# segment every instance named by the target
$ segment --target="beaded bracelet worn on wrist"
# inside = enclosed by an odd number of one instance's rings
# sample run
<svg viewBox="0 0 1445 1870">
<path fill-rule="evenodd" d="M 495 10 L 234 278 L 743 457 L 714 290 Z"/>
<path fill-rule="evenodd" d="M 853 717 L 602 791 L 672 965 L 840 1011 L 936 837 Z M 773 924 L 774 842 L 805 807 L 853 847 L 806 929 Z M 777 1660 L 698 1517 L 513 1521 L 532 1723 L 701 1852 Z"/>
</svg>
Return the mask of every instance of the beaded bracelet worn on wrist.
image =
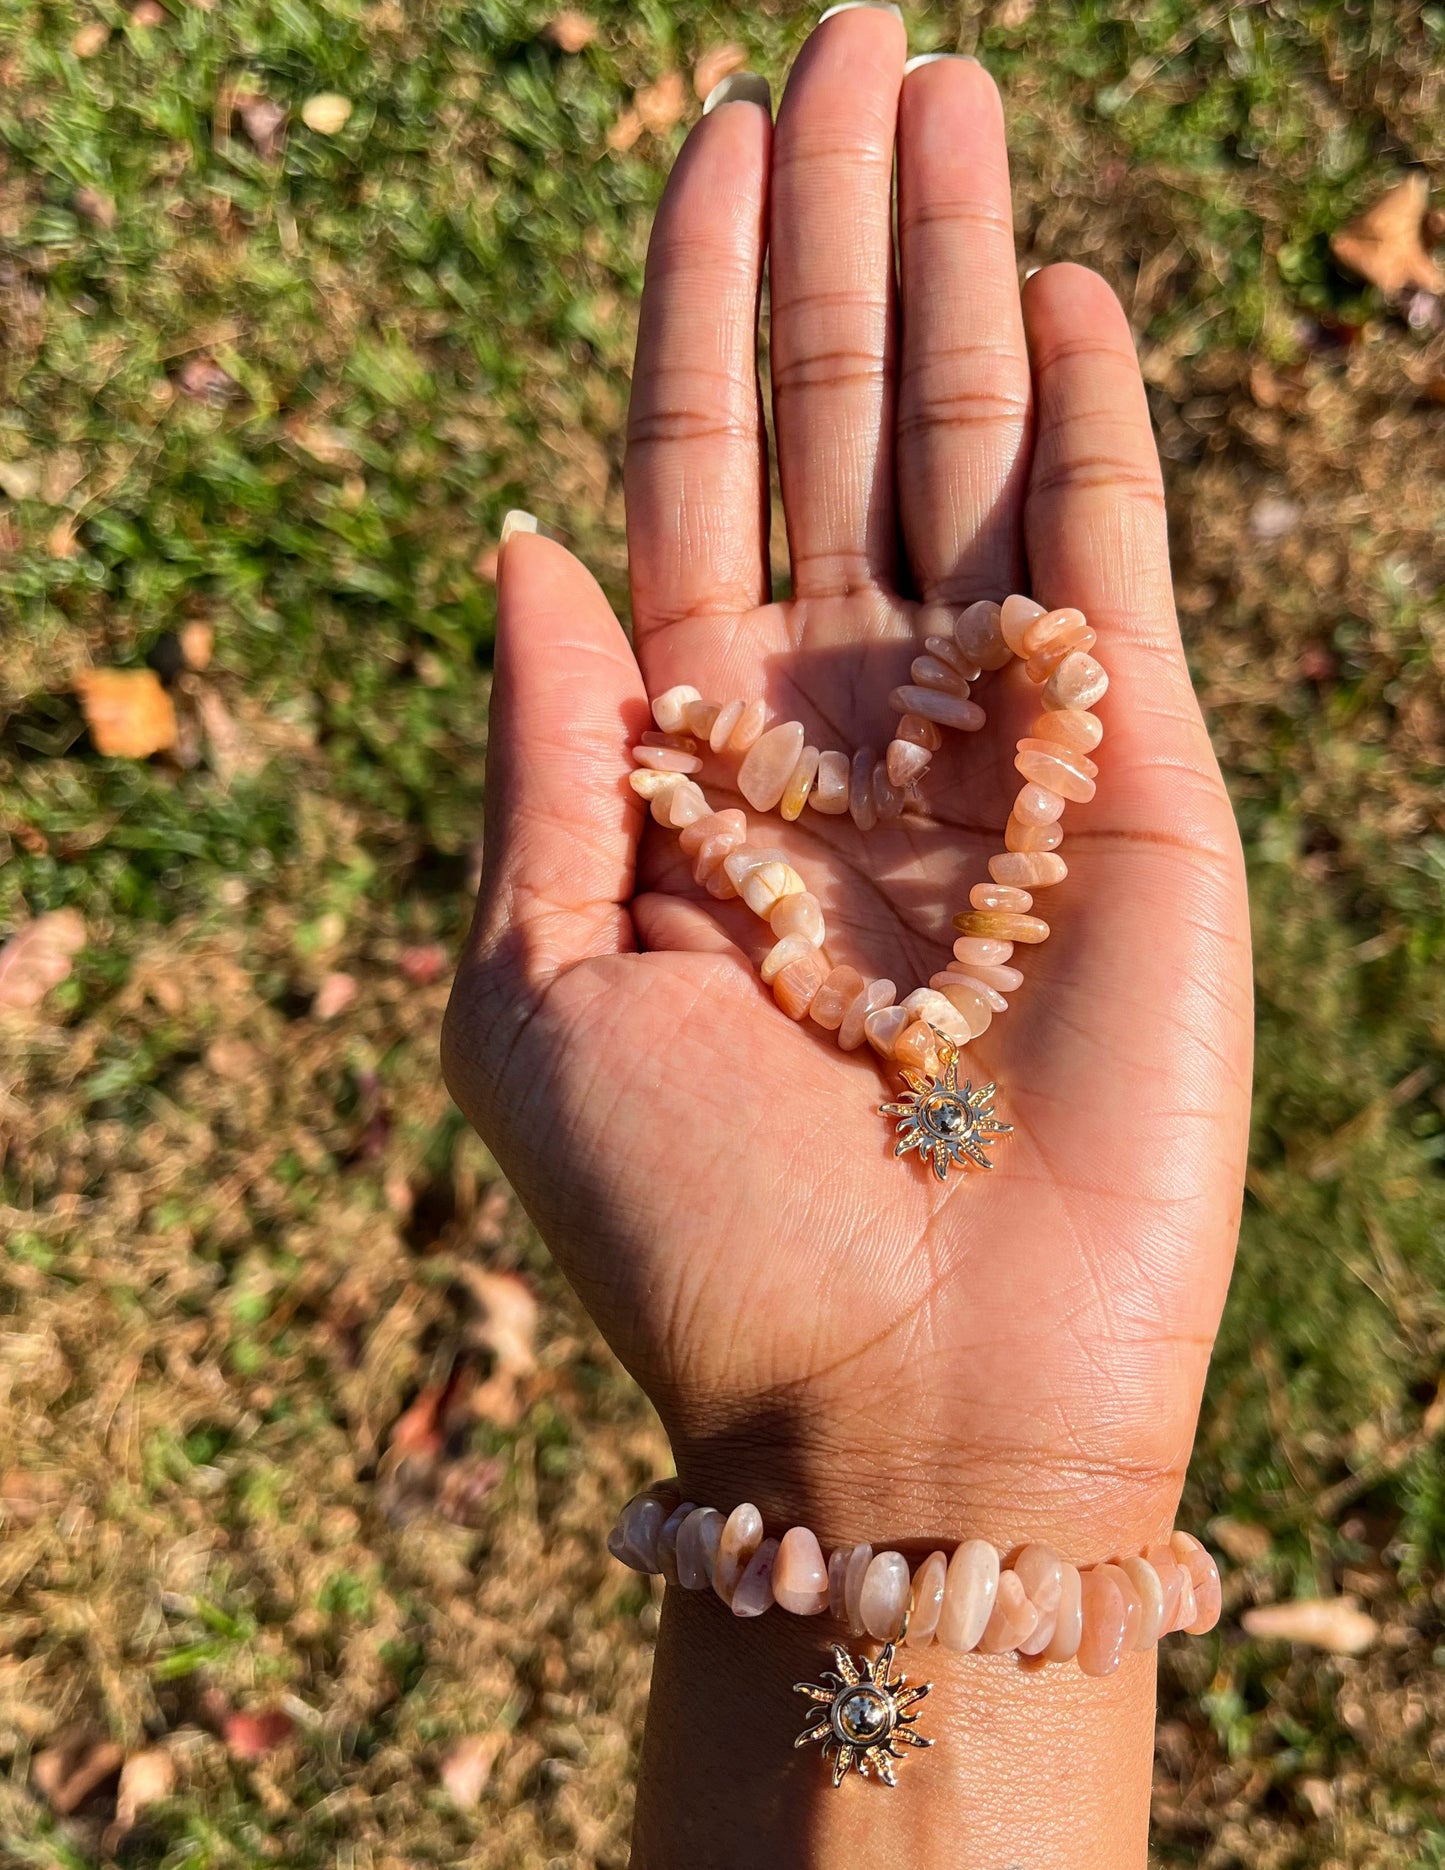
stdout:
<svg viewBox="0 0 1445 1870">
<path fill-rule="evenodd" d="M 954 1652 L 1014 1653 L 1025 1668 L 1074 1662 L 1086 1676 L 1111 1675 L 1131 1650 L 1145 1650 L 1175 1630 L 1199 1635 L 1214 1627 L 1221 1611 L 1221 1580 L 1214 1559 L 1195 1537 L 1180 1530 L 1140 1551 L 1079 1568 L 1041 1542 L 1026 1543 L 1005 1554 L 981 1538 L 933 1552 L 912 1571 L 903 1553 L 862 1544 L 839 1545 L 826 1559 L 817 1537 L 803 1526 L 769 1538 L 757 1507 L 743 1502 L 728 1513 L 678 1500 L 675 1486 L 661 1485 L 630 1500 L 608 1539 L 608 1550 L 622 1563 L 683 1590 L 714 1593 L 738 1618 L 756 1618 L 775 1606 L 799 1616 L 823 1615 L 885 1645 L 876 1661 L 852 1657 L 840 1643 L 832 1646 L 836 1672 L 796 1689 L 828 1713 L 811 1716 L 797 1744 L 822 1743 L 838 1782 L 852 1766 L 893 1784 L 893 1753 L 884 1742 L 927 1743 L 912 1731 L 912 1705 L 930 1690 L 891 1676 L 896 1646 L 922 1650 L 935 1643 Z"/>
</svg>

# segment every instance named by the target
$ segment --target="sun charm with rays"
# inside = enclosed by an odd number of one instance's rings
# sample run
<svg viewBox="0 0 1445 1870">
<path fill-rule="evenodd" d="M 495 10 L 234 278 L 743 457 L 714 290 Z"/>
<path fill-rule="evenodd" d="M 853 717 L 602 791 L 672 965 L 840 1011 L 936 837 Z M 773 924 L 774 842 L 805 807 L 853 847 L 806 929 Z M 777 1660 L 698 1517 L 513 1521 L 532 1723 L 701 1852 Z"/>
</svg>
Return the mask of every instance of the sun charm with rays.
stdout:
<svg viewBox="0 0 1445 1870">
<path fill-rule="evenodd" d="M 994 1166 L 986 1152 L 996 1138 L 1012 1133 L 1012 1126 L 998 1122 L 993 1114 L 994 1082 L 975 1090 L 970 1079 L 959 1088 L 957 1047 L 940 1036 L 937 1047 L 942 1071 L 935 1078 L 906 1067 L 901 1072 L 910 1090 L 900 1100 L 881 1104 L 879 1113 L 896 1118 L 899 1135 L 894 1154 L 900 1157 L 916 1147 L 924 1163 L 931 1162 L 935 1176 L 942 1182 L 950 1165 L 961 1166 L 966 1161 L 986 1171 Z"/>
<path fill-rule="evenodd" d="M 908 1710 L 930 1693 L 930 1683 L 909 1687 L 903 1675 L 890 1679 L 896 1645 L 886 1643 L 876 1660 L 854 1659 L 842 1645 L 831 1646 L 836 1669 L 822 1671 L 822 1683 L 797 1683 L 794 1690 L 814 1702 L 795 1747 L 820 1744 L 824 1758 L 832 1761 L 832 1783 L 836 1788 L 853 1767 L 865 1778 L 871 1772 L 889 1786 L 897 1784 L 893 1761 L 901 1759 L 897 1742 L 917 1748 L 932 1747 L 933 1741 L 912 1731 L 917 1715 Z"/>
</svg>

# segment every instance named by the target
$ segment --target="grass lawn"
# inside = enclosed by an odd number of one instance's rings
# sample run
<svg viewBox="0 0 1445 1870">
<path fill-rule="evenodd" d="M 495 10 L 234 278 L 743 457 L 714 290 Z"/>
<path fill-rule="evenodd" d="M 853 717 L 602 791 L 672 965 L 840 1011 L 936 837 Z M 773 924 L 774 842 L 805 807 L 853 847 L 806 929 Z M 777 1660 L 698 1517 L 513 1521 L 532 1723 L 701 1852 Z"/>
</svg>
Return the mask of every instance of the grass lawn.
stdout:
<svg viewBox="0 0 1445 1870">
<path fill-rule="evenodd" d="M 0 938 L 44 910 L 78 910 L 90 942 L 34 1016 L 0 1027 L 0 1862 L 22 1865 L 621 1866 L 656 1603 L 601 1553 L 607 1515 L 667 1458 L 655 1421 L 604 1351 L 438 1082 L 435 1041 L 479 835 L 493 593 L 487 557 L 506 507 L 527 505 L 570 540 L 624 606 L 620 438 L 647 227 L 706 52 L 734 40 L 776 81 L 814 17 L 807 8 L 590 4 L 580 50 L 546 9 L 504 0 L 142 0 L 137 9 L 0 0 Z M 1170 482 L 1181 609 L 1192 661 L 1246 837 L 1256 921 L 1259 1021 L 1256 1125 L 1239 1266 L 1207 1399 L 1184 1524 L 1209 1524 L 1234 1563 L 1219 1633 L 1165 1653 L 1155 1816 L 1160 1864 L 1413 1870 L 1445 1865 L 1445 1071 L 1445 703 L 1445 325 L 1427 294 L 1393 307 L 1331 262 L 1328 236 L 1407 169 L 1445 161 L 1445 6 L 1005 0 L 907 10 L 913 47 L 975 50 L 1004 85 L 1014 127 L 1020 259 L 1083 258 L 1114 281 L 1135 321 Z M 85 737 L 73 684 L 90 665 L 162 671 L 180 719 L 173 758 L 103 758 Z M 1374 1615 L 1380 1638 L 1355 1660 L 1246 1638 L 1238 1617 L 1251 1603 L 1346 1590 Z M 169 1794 L 119 1824 L 110 1748 L 162 1755 Z M 307 127 L 301 106 L 335 92 L 353 108 L 330 134 Z"/>
</svg>

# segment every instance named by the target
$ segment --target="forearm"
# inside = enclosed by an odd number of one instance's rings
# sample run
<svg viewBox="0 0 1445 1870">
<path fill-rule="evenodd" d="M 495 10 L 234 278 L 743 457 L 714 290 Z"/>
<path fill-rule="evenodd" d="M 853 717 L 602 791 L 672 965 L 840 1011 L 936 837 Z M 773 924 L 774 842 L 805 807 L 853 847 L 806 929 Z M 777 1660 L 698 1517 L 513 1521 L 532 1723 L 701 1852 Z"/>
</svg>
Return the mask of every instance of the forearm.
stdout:
<svg viewBox="0 0 1445 1870">
<path fill-rule="evenodd" d="M 669 1589 L 662 1616 L 639 1786 L 633 1870 L 812 1870 L 812 1866 L 898 1862 L 925 1870 L 1142 1870 L 1146 1860 L 1155 1694 L 1154 1653 L 1131 1654 L 1113 1677 L 1091 1680 L 1069 1665 L 1025 1670 L 1016 1657 L 901 1649 L 897 1667 L 935 1685 L 918 1724 L 937 1744 L 906 1759 L 896 1789 L 850 1776 L 836 1791 L 813 1749 L 793 1750 L 806 1710 L 791 1684 L 817 1678 L 832 1640 L 848 1640 L 827 1616 L 802 1620 L 775 1610 L 756 1620 L 734 1619 L 716 1597 Z"/>
</svg>

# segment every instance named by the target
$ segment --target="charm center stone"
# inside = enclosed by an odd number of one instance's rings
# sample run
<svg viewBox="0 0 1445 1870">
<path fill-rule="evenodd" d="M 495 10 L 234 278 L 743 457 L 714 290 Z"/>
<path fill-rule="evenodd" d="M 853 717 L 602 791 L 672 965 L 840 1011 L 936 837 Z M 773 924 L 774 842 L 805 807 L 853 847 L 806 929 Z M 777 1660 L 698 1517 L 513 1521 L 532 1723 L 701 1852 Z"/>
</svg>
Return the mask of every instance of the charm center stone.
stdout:
<svg viewBox="0 0 1445 1870">
<path fill-rule="evenodd" d="M 873 1743 L 885 1737 L 891 1725 L 892 1711 L 887 1697 L 876 1688 L 859 1686 L 852 1689 L 835 1704 L 834 1720 L 841 1737 L 852 1743 Z"/>
</svg>

